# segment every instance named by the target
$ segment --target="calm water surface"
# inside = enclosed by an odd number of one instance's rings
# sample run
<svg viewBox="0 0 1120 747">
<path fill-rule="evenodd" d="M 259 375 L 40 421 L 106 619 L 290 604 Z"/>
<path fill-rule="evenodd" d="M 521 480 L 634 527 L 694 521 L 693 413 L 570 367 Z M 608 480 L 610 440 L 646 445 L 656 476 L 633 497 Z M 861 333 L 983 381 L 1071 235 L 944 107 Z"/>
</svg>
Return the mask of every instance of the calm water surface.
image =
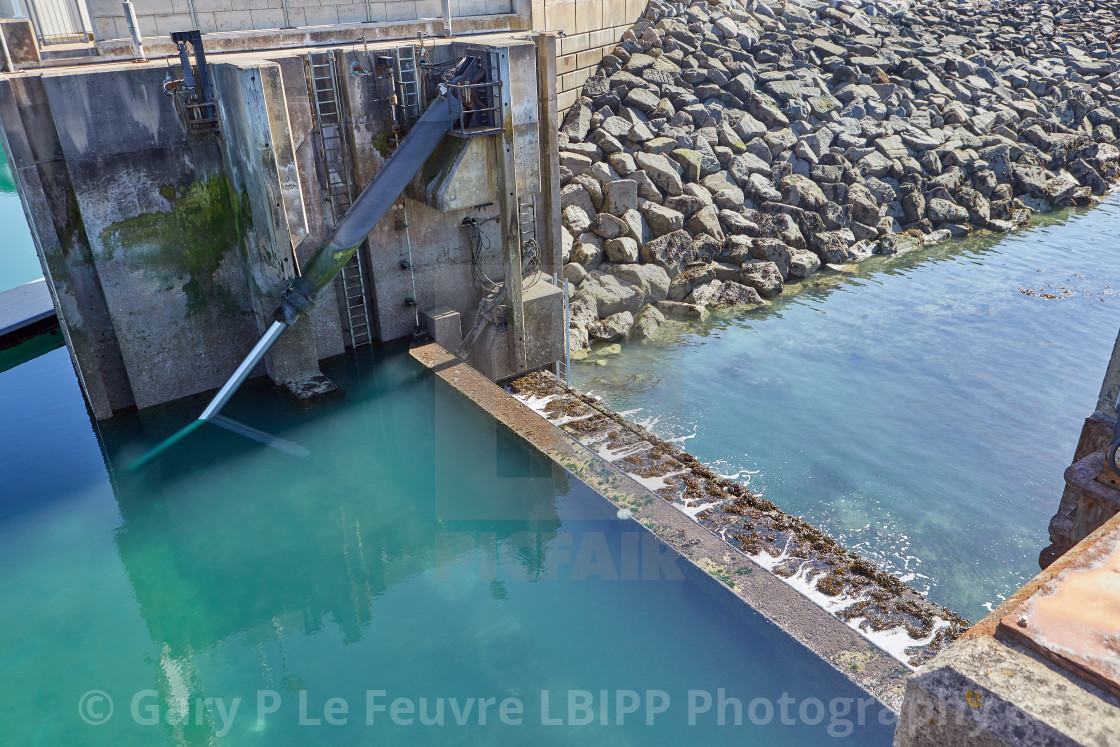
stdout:
<svg viewBox="0 0 1120 747">
<path fill-rule="evenodd" d="M 724 586 L 671 560 L 665 565 L 644 531 L 415 364 L 399 346 L 362 359 L 338 359 L 326 369 L 347 395 L 306 409 L 283 399 L 258 379 L 241 391 L 226 413 L 306 447 L 311 455 L 301 459 L 212 427 L 200 429 L 147 467 L 131 473 L 126 467 L 145 449 L 197 415 L 204 397 L 91 425 L 65 349 L 26 358 L 56 343 L 46 340 L 37 349 L 0 356 L 0 616 L 0 742 L 15 745 L 605 744 L 822 744 L 858 721 L 855 687 L 768 622 L 732 603 Z M 720 689 L 742 702 L 744 726 L 717 726 L 715 709 L 688 726 L 689 690 L 710 692 L 715 702 Z M 506 725 L 493 705 L 483 726 L 476 703 L 457 725 L 451 697 L 462 714 L 471 698 L 512 699 L 524 708 L 520 725 Z M 889 744 L 891 729 L 872 706 L 847 741 L 857 744 Z M 377 707 L 400 697 L 436 721 L 442 697 L 444 727 L 421 725 L 419 713 L 370 711 L 369 690 Z M 664 690 L 669 708 L 645 726 L 647 690 Z M 616 726 L 618 691 L 636 690 L 641 706 Z M 787 718 L 801 725 L 781 726 L 783 693 L 788 693 Z M 90 725 L 109 713 L 105 695 L 115 703 L 107 724 Z M 592 693 L 590 718 L 579 690 Z"/>
<path fill-rule="evenodd" d="M 620 355 L 595 355 L 573 367 L 573 382 L 640 420 L 651 420 L 653 432 L 678 442 L 723 474 L 734 475 L 787 510 L 808 519 L 865 556 L 923 589 L 935 600 L 974 620 L 1036 573 L 1038 552 L 1047 544 L 1047 523 L 1057 506 L 1083 420 L 1093 410 L 1120 319 L 1120 201 L 1114 197 L 1095 209 L 1049 215 L 1034 228 L 1001 238 L 974 238 L 916 256 L 868 260 L 852 276 L 832 275 L 764 309 L 699 327 L 671 326 L 652 344 L 626 346 Z"/>
<path fill-rule="evenodd" d="M 0 292 L 42 277 L 42 272 L 9 165 L 4 150 L 0 147 Z"/>
</svg>

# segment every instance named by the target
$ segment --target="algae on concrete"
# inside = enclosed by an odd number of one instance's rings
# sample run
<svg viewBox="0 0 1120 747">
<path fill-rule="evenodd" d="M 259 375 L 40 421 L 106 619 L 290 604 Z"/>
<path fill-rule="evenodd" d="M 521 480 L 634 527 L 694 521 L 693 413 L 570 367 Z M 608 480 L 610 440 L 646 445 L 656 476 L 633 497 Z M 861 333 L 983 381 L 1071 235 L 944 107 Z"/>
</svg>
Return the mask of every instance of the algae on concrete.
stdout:
<svg viewBox="0 0 1120 747">
<path fill-rule="evenodd" d="M 181 287 L 188 300 L 188 313 L 198 313 L 211 301 L 232 303 L 213 281 L 224 256 L 241 245 L 252 223 L 247 191 L 237 198 L 226 176 L 218 173 L 182 186 L 164 185 L 158 190 L 171 207 L 168 212 L 143 214 L 111 224 L 99 232 L 107 261 L 119 256 L 132 266 L 142 269 L 154 269 L 189 275 L 190 279 Z"/>
</svg>

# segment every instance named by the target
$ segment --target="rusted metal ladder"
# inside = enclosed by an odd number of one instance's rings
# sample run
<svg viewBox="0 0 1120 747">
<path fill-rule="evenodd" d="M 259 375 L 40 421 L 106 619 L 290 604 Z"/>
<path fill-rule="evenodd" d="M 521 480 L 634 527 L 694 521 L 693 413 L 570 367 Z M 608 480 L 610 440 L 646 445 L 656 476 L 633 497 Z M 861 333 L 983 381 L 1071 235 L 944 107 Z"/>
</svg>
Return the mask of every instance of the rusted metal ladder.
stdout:
<svg viewBox="0 0 1120 747">
<path fill-rule="evenodd" d="M 316 120 L 318 142 L 326 173 L 328 194 L 333 223 L 337 223 L 348 211 L 353 201 L 353 193 L 347 149 L 342 126 L 342 114 L 334 55 L 329 52 L 310 52 L 308 58 Z M 361 252 L 358 252 L 344 267 L 339 277 L 338 286 L 342 291 L 351 346 L 355 348 L 371 343 L 372 335 Z"/>
</svg>

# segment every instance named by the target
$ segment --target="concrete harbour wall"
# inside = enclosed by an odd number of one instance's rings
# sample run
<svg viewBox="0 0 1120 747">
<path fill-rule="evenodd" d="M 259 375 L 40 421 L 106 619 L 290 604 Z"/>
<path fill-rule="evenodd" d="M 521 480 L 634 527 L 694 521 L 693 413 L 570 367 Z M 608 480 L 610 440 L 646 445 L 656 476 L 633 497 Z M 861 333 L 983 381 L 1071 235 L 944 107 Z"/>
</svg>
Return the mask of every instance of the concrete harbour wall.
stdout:
<svg viewBox="0 0 1120 747">
<path fill-rule="evenodd" d="M 348 181 L 353 199 L 378 172 L 405 133 L 394 122 L 390 71 L 358 75 L 375 67 L 361 48 L 331 50 L 335 63 L 343 163 L 325 154 L 315 100 L 306 50 L 213 56 L 209 68 L 214 88 L 216 131 L 188 126 L 181 101 L 162 92 L 164 77 L 181 73 L 162 62 L 91 65 L 76 69 L 28 71 L 0 79 L 0 115 L 8 153 L 74 360 L 94 413 L 100 420 L 125 407 L 146 407 L 220 386 L 271 322 L 280 292 L 325 238 L 339 215 L 327 184 Z M 423 190 L 413 189 L 393 204 L 360 250 L 371 340 L 391 340 L 414 333 L 422 312 L 458 313 L 463 333 L 470 329 L 485 290 L 476 273 L 503 280 L 509 244 L 497 216 L 527 200 L 538 204 L 544 224 L 541 153 L 538 83 L 538 46 L 533 40 L 487 39 L 502 62 L 512 102 L 507 119 L 516 201 L 499 200 L 494 191 L 457 186 L 458 202 L 438 206 L 424 204 Z M 351 341 L 350 318 L 334 286 L 321 293 L 313 312 L 288 331 L 265 360 L 262 372 L 298 393 L 301 383 L 319 377 L 318 360 L 339 354 Z M 441 71 L 468 51 L 466 44 L 431 43 L 425 52 Z M 529 348 L 546 364 L 563 354 L 562 324 L 556 323 L 550 339 Z M 504 351 L 492 373 L 500 376 L 515 359 L 504 355 L 511 338 L 502 324 L 495 344 Z M 483 163 L 497 159 L 497 135 L 477 137 Z M 478 219 L 482 244 L 474 248 L 464 218 Z M 541 269 L 558 270 L 557 259 L 546 259 Z M 554 287 L 545 306 L 555 306 L 558 292 Z M 450 145 L 476 141 L 447 136 Z"/>
</svg>

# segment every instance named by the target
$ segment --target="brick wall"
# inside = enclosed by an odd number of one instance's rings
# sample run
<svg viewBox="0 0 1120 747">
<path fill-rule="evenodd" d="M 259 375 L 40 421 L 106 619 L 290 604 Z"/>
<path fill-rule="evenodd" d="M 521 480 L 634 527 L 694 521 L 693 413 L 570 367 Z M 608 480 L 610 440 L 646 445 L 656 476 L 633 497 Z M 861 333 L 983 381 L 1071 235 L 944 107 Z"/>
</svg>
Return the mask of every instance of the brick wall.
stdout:
<svg viewBox="0 0 1120 747">
<path fill-rule="evenodd" d="M 165 36 L 174 31 L 185 31 L 195 27 L 195 17 L 201 32 L 212 32 L 331 25 L 350 23 L 406 21 L 422 18 L 441 18 L 443 13 L 441 0 L 372 0 L 368 5 L 362 0 L 288 0 L 289 13 L 286 21 L 283 0 L 133 0 L 142 36 Z M 97 40 L 128 38 L 128 29 L 119 0 L 87 0 Z M 515 0 L 451 0 L 452 17 L 504 14 L 514 12 Z M 190 10 L 193 2 L 194 16 Z"/>
<path fill-rule="evenodd" d="M 622 35 L 645 11 L 647 0 L 533 0 L 533 27 L 537 30 L 563 31 L 566 35 L 558 40 L 557 80 L 558 108 L 562 115 L 578 97 L 583 84 L 605 54 L 617 44 Z"/>
</svg>

